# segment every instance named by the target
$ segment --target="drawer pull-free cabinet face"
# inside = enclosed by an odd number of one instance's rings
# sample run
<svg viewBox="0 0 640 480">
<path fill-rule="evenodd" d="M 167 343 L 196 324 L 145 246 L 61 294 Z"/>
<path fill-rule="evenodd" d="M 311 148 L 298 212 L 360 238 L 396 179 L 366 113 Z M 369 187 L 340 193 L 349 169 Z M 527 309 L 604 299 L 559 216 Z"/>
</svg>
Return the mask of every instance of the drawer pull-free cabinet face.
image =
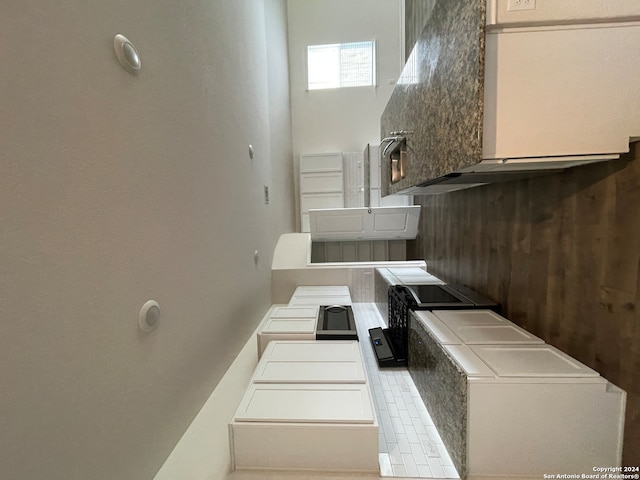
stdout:
<svg viewBox="0 0 640 480">
<path fill-rule="evenodd" d="M 330 192 L 328 193 L 301 193 L 300 198 L 302 230 L 304 232 L 310 232 L 310 225 L 309 210 L 312 209 L 342 208 L 344 205 L 344 196 L 343 192 Z"/>
<path fill-rule="evenodd" d="M 480 325 L 513 325 L 512 322 L 490 310 L 482 309 L 477 309 L 473 310 L 434 310 L 433 313 L 448 326 L 453 329 L 458 326 L 467 326 L 471 325 L 475 326 Z"/>
<path fill-rule="evenodd" d="M 361 356 L 360 349 L 357 341 L 353 340 L 328 340 L 326 341 L 298 341 L 294 342 L 280 341 L 276 341 L 267 348 L 265 352 L 265 357 L 276 361 L 296 361 L 300 362 L 309 361 L 322 361 L 331 362 L 360 360 Z"/>
<path fill-rule="evenodd" d="M 268 315 L 261 325 L 260 329 L 257 334 L 258 352 L 258 356 L 261 357 L 269 342 L 275 340 L 314 340 L 319 307 L 317 306 L 302 306 L 298 307 L 288 306 L 275 306 L 269 311 Z"/>
<path fill-rule="evenodd" d="M 300 174 L 300 189 L 304 192 L 343 192 L 343 176 L 342 172 L 334 172 L 336 173 Z"/>
<path fill-rule="evenodd" d="M 300 154 L 300 172 L 302 173 L 313 172 L 342 171 L 343 167 L 342 152 L 335 152 L 337 153 L 313 154 Z"/>
<path fill-rule="evenodd" d="M 456 328 L 454 332 L 466 345 L 484 344 L 540 344 L 544 343 L 542 340 L 514 325 L 486 325 L 484 326 L 464 326 Z"/>
<path fill-rule="evenodd" d="M 301 208 L 306 214 L 311 209 L 341 208 L 343 205 L 343 192 L 338 192 L 336 193 L 303 193 L 301 196 Z"/>
<path fill-rule="evenodd" d="M 348 286 L 344 286 L 340 285 L 336 286 L 328 285 L 312 285 L 308 286 L 298 286 L 294 292 L 294 295 L 302 295 L 306 296 L 313 295 L 349 295 L 350 291 Z"/>
<path fill-rule="evenodd" d="M 309 318 L 298 319 L 296 318 L 273 318 L 270 319 L 261 333 L 315 333 L 316 318 L 307 319 Z"/>
<path fill-rule="evenodd" d="M 328 384 L 324 385 L 312 384 L 291 385 L 277 384 L 252 384 L 243 398 L 234 418 L 235 422 L 260 422 L 279 423 L 283 422 L 373 424 L 375 420 L 368 386 L 363 384 Z"/>
<path fill-rule="evenodd" d="M 320 384 L 327 383 L 336 383 L 365 384 L 366 378 L 362 363 L 356 360 L 335 362 L 319 361 L 310 361 L 298 362 L 286 361 L 266 360 L 259 364 L 254 375 L 253 383 L 316 383 Z"/>
<path fill-rule="evenodd" d="M 358 342 L 349 340 L 303 341 L 272 340 L 265 349 L 257 366 L 252 379 L 252 383 L 295 383 L 304 384 L 343 383 L 362 384 L 366 383 L 366 375 L 364 367 L 364 363 Z"/>
<path fill-rule="evenodd" d="M 399 283 L 407 285 L 434 284 L 444 284 L 444 282 L 435 276 L 417 267 L 409 268 L 405 267 L 399 268 L 389 267 L 388 271 Z"/>
<path fill-rule="evenodd" d="M 282 307 L 277 307 L 273 308 L 260 331 L 260 333 L 266 334 L 285 333 L 315 333 L 315 326 L 317 319 L 319 310 L 319 306 L 303 306 L 299 307 L 287 306 Z"/>
<path fill-rule="evenodd" d="M 308 305 L 352 305 L 350 295 L 320 295 L 316 296 L 294 295 L 291 299 L 289 305 L 295 306 Z"/>
<path fill-rule="evenodd" d="M 270 342 L 263 354 L 256 368 L 252 381 L 258 383 L 347 383 L 362 384 L 366 383 L 366 375 L 361 352 L 357 341 L 347 341 L 343 340 L 335 341 L 291 341 L 275 340 Z"/>
<path fill-rule="evenodd" d="M 452 333 L 463 343 L 469 345 L 498 344 L 544 344 L 543 340 L 521 328 L 491 310 L 480 310 L 440 311 L 434 311 L 433 315 L 441 321 L 433 323 L 443 326 L 442 330 L 448 329 Z"/>
<path fill-rule="evenodd" d="M 229 427 L 233 469 L 270 470 L 324 470 L 346 472 L 376 472 L 378 468 L 378 429 L 368 385 L 364 384 L 352 385 L 328 384 L 324 385 L 260 384 L 253 383 L 247 390 Z"/>
<path fill-rule="evenodd" d="M 334 305 L 351 305 L 352 303 L 348 286 L 301 286 L 296 288 L 289 302 L 288 306 L 300 306 L 323 305 L 327 306 Z"/>
<path fill-rule="evenodd" d="M 290 333 L 314 333 L 319 310 L 319 306 L 303 306 L 299 307 L 288 306 L 284 307 L 277 307 L 272 310 L 269 315 L 260 331 L 261 334 Z"/>
<path fill-rule="evenodd" d="M 270 313 L 269 317 L 281 319 L 282 318 L 317 318 L 318 312 L 318 307 L 298 307 L 280 306 L 278 307 L 274 307 Z"/>
<path fill-rule="evenodd" d="M 511 345 L 486 345 L 470 346 L 471 350 L 491 368 L 500 377 L 588 377 L 598 378 L 599 374 L 595 371 L 550 345 L 544 344 L 523 346 Z"/>
</svg>

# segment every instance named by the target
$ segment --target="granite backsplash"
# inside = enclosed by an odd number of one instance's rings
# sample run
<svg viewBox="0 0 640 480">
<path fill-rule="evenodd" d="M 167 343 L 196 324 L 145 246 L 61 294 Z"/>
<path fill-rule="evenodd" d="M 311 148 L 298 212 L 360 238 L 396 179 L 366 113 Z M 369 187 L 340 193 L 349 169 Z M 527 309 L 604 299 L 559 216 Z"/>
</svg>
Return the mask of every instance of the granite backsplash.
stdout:
<svg viewBox="0 0 640 480">
<path fill-rule="evenodd" d="M 409 347 L 409 359 L 408 366 L 409 372 L 430 414 L 448 452 L 461 478 L 465 480 L 467 473 L 467 376 L 448 355 L 442 347 L 430 334 L 417 317 L 414 312 L 410 311 L 408 339 Z"/>
<path fill-rule="evenodd" d="M 389 158 L 383 159 L 382 194 L 396 193 L 416 185 L 477 163 L 481 160 L 482 146 L 484 60 L 486 12 L 486 2 L 482 0 L 437 0 L 417 41 L 381 118 L 381 140 L 393 131 L 412 131 L 407 136 L 408 167 L 406 178 L 391 185 Z"/>
</svg>

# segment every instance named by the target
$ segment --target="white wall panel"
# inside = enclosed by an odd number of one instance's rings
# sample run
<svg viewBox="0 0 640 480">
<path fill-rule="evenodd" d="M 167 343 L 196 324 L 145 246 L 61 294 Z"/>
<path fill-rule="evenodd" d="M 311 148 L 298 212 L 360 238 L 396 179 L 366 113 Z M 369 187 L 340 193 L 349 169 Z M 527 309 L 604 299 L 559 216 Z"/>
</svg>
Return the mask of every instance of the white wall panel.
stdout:
<svg viewBox="0 0 640 480">
<path fill-rule="evenodd" d="M 271 256 L 280 233 L 292 231 L 295 225 L 286 36 L 285 0 L 217 2 L 151 2 L 144 0 L 79 3 L 66 1 L 2 2 L 0 21 L 0 103 L 2 111 L 0 143 L 0 311 L 2 338 L 0 348 L 1 422 L 0 461 L 2 478 L 86 480 L 151 479 L 221 378 L 270 303 Z M 135 76 L 118 65 L 111 42 L 118 31 L 126 35 L 140 52 L 143 69 Z M 162 306 L 159 327 L 148 335 L 138 331 L 137 316 L 141 305 L 152 298 Z M 221 478 L 228 469 L 227 457 L 211 467 L 220 469 L 210 478 Z M 263 186 L 271 187 L 270 205 L 264 205 Z M 249 160 L 248 145 L 253 144 L 255 157 Z M 259 263 L 254 264 L 254 249 L 260 251 Z"/>
</svg>

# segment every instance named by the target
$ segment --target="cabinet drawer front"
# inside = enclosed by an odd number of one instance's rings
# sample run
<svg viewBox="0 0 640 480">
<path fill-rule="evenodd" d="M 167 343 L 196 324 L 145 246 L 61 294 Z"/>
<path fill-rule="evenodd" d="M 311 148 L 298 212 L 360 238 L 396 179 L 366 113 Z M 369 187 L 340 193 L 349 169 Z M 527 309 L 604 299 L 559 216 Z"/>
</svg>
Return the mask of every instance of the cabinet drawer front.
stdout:
<svg viewBox="0 0 640 480">
<path fill-rule="evenodd" d="M 343 176 L 342 172 L 337 172 L 335 173 L 309 174 L 301 174 L 300 179 L 300 191 L 304 193 L 311 192 L 338 192 L 343 191 Z"/>
<path fill-rule="evenodd" d="M 262 331 L 266 333 L 314 333 L 317 320 L 316 318 L 270 318 Z"/>
<path fill-rule="evenodd" d="M 310 318 L 317 319 L 318 313 L 318 307 L 298 307 L 280 306 L 278 307 L 274 307 L 270 313 L 268 317 L 273 319 L 278 318 L 291 318 L 295 319 Z"/>
<path fill-rule="evenodd" d="M 249 386 L 236 412 L 234 422 L 305 423 L 333 423 L 374 424 L 375 417 L 368 385 L 364 384 L 258 384 L 254 383 Z"/>
<path fill-rule="evenodd" d="M 342 157 L 342 153 L 328 153 L 324 154 L 304 154 L 300 155 L 300 172 L 319 172 L 340 170 L 341 171 L 343 167 Z"/>
<path fill-rule="evenodd" d="M 301 211 L 306 212 L 310 209 L 337 208 L 343 208 L 343 194 L 341 193 L 313 194 L 305 194 L 301 195 Z"/>
</svg>

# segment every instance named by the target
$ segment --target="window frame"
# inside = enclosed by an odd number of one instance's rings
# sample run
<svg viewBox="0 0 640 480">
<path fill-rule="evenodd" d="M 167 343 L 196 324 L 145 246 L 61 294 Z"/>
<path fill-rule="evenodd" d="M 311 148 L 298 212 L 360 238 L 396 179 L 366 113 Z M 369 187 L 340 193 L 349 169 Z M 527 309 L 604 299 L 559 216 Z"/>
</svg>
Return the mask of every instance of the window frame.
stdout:
<svg viewBox="0 0 640 480">
<path fill-rule="evenodd" d="M 368 40 L 352 41 L 348 42 L 330 43 L 307 45 L 304 53 L 305 55 L 305 76 L 306 86 L 305 91 L 329 91 L 353 88 L 367 88 L 369 87 L 378 88 L 378 61 L 377 56 L 378 50 L 376 38 Z M 371 70 L 371 83 L 356 85 L 352 85 L 346 86 L 340 85 L 333 87 L 310 88 L 310 80 L 309 75 L 310 71 L 309 58 L 309 47 L 317 47 L 330 46 L 334 45 L 339 47 L 351 44 L 364 44 L 367 43 L 371 45 L 371 57 L 372 61 Z"/>
</svg>

